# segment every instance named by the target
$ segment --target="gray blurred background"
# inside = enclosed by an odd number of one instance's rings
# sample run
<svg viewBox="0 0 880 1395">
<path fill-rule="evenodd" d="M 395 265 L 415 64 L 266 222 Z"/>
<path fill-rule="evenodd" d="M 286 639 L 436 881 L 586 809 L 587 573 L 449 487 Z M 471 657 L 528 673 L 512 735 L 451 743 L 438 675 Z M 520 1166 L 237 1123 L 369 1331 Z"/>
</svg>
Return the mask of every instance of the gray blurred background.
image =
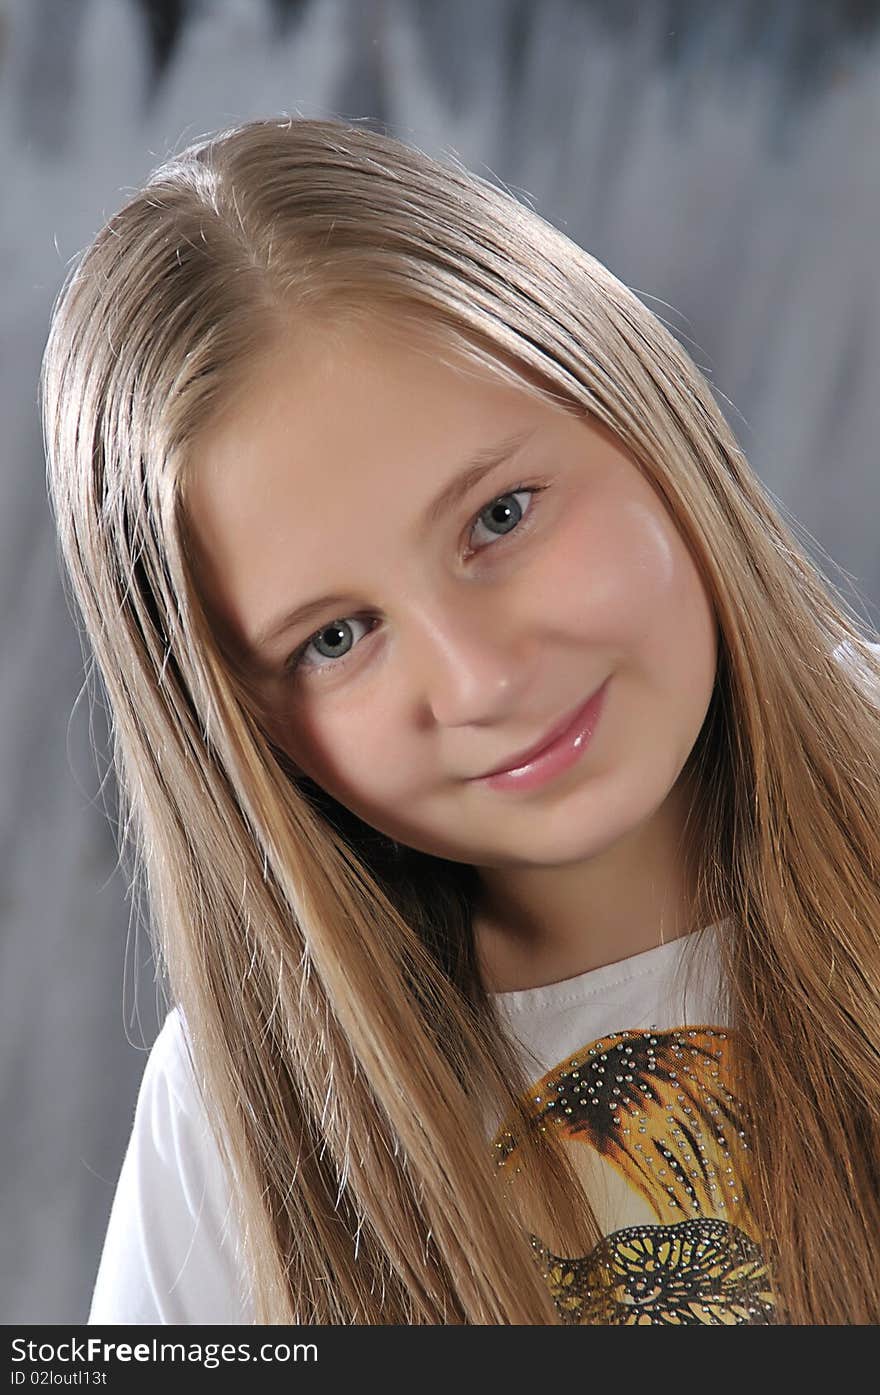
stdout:
<svg viewBox="0 0 880 1395">
<path fill-rule="evenodd" d="M 135 930 L 128 878 L 116 866 L 106 765 L 106 715 L 88 712 L 79 639 L 62 592 L 46 495 L 36 385 L 50 308 L 69 260 L 160 160 L 196 137 L 234 121 L 285 112 L 365 121 L 437 154 L 450 150 L 477 172 L 505 185 L 601 260 L 666 321 L 705 371 L 744 450 L 822 569 L 876 625 L 879 596 L 880 320 L 876 263 L 880 241 L 880 3 L 806 0 L 203 0 L 0 0 L 0 415 L 3 445 L 0 478 L 0 713 L 0 1322 L 83 1323 L 144 1061 L 162 1017 L 146 935 Z"/>
</svg>

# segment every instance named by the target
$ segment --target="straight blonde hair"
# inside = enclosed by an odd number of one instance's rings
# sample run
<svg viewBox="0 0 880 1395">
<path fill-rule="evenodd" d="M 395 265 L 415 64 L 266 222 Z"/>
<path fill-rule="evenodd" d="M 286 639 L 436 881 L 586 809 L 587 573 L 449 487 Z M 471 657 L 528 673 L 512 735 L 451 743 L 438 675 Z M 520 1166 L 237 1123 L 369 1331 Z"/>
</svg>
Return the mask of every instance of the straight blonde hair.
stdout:
<svg viewBox="0 0 880 1395">
<path fill-rule="evenodd" d="M 509 194 L 461 167 L 364 127 L 287 116 L 235 125 L 170 156 L 107 222 L 70 268 L 53 310 L 40 385 L 50 493 L 62 558 L 110 706 L 121 847 L 148 899 L 156 959 L 185 1021 L 194 1069 L 230 1179 L 245 1270 L 258 1323 L 547 1323 L 561 1321 L 535 1248 L 535 1231 L 582 1255 L 602 1238 L 593 1210 L 550 1130 L 533 1137 L 524 1100 L 529 1084 L 476 971 L 472 926 L 474 869 L 392 844 L 292 769 L 272 736 L 254 689 L 226 645 L 199 586 L 187 527 L 185 479 L 196 441 L 279 337 L 311 345 L 386 320 L 553 404 L 603 422 L 662 496 L 703 575 L 718 616 L 720 647 L 715 693 L 687 767 L 696 791 L 688 825 L 700 856 L 698 906 L 702 924 L 728 914 L 734 930 L 721 944 L 729 1021 L 737 1042 L 736 1087 L 750 1132 L 749 1200 L 773 1274 L 776 1320 L 805 1324 L 880 1321 L 880 728 L 872 684 L 880 683 L 880 665 L 840 594 L 817 571 L 746 461 L 702 374 L 666 327 L 605 267 Z M 485 1134 L 487 1111 L 519 1121 L 527 1207 L 503 1184 Z M 860 686 L 834 655 L 846 643 L 870 679 Z"/>
</svg>

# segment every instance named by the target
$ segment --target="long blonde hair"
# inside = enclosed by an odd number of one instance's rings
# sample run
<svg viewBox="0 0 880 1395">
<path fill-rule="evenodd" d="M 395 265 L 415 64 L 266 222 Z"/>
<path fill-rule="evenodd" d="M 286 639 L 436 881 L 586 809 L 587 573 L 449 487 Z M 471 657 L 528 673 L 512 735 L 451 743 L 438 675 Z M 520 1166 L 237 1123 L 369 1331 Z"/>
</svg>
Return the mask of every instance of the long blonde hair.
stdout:
<svg viewBox="0 0 880 1395">
<path fill-rule="evenodd" d="M 702 374 L 665 326 L 606 268 L 513 197 L 458 165 L 363 127 L 287 116 L 235 125 L 168 158 L 75 259 L 55 304 L 40 383 L 50 491 L 62 555 L 111 709 L 114 764 L 121 798 L 120 843 L 148 897 L 156 957 L 185 1019 L 194 1068 L 227 1166 L 259 1323 L 545 1323 L 559 1320 L 529 1234 L 543 1225 L 576 1255 L 599 1241 L 597 1218 L 549 1135 L 531 1139 L 521 1099 L 529 1087 L 477 973 L 472 932 L 474 869 L 393 845 L 290 768 L 200 595 L 187 533 L 184 483 L 189 453 L 255 361 L 279 336 L 339 335 L 380 315 L 468 356 L 476 368 L 606 424 L 661 494 L 701 570 L 719 618 L 720 653 L 715 693 L 689 763 L 696 790 L 688 826 L 700 854 L 698 909 L 705 924 L 723 908 L 735 930 L 721 943 L 729 1019 L 738 1041 L 737 1089 L 751 1123 L 751 1199 L 771 1266 L 780 1321 L 828 1323 L 880 1321 L 880 724 L 875 699 L 832 654 L 848 642 L 877 684 L 880 667 L 842 597 L 817 571 L 744 458 Z M 528 1216 L 500 1179 L 484 1131 L 487 1112 L 522 1119 L 523 1170 L 531 1188 Z"/>
</svg>

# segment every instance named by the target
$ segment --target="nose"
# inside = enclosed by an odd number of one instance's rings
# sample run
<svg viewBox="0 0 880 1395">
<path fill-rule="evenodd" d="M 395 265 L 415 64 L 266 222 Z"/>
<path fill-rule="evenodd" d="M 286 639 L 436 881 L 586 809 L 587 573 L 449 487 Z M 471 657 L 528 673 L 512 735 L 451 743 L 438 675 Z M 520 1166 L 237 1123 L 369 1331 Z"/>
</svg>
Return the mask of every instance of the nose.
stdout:
<svg viewBox="0 0 880 1395">
<path fill-rule="evenodd" d="M 438 726 L 491 725 L 517 711 L 533 677 L 534 651 L 530 649 L 528 633 L 509 608 L 483 594 L 478 597 L 455 594 L 444 601 L 422 605 L 411 619 L 410 640 L 416 672 L 416 690 Z"/>
</svg>

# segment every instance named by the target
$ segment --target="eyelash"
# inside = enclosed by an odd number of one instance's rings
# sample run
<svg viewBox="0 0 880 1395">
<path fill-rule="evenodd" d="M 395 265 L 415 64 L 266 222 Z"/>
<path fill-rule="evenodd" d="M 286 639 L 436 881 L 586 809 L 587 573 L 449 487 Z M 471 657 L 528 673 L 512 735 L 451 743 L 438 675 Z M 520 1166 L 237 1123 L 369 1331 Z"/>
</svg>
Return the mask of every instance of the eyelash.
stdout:
<svg viewBox="0 0 880 1395">
<path fill-rule="evenodd" d="M 551 486 L 544 484 L 520 484 L 495 495 L 482 506 L 472 518 L 468 532 L 468 538 L 480 520 L 480 516 L 494 504 L 503 499 L 519 493 L 527 493 L 536 496 Z M 298 646 L 284 663 L 282 672 L 285 677 L 292 678 L 296 676 L 300 669 L 310 667 L 302 664 L 303 657 L 312 642 L 327 626 L 327 624 L 312 632 L 302 644 Z M 481 551 L 496 547 L 508 537 L 520 537 L 529 531 L 538 506 L 534 500 L 521 521 L 510 533 L 497 536 L 497 542 L 476 550 Z M 317 671 L 326 670 L 337 670 L 344 666 L 356 646 L 347 655 L 335 660 L 328 659 L 325 664 L 311 666 Z M 355 619 L 362 618 L 352 616 L 342 619 Z"/>
</svg>

